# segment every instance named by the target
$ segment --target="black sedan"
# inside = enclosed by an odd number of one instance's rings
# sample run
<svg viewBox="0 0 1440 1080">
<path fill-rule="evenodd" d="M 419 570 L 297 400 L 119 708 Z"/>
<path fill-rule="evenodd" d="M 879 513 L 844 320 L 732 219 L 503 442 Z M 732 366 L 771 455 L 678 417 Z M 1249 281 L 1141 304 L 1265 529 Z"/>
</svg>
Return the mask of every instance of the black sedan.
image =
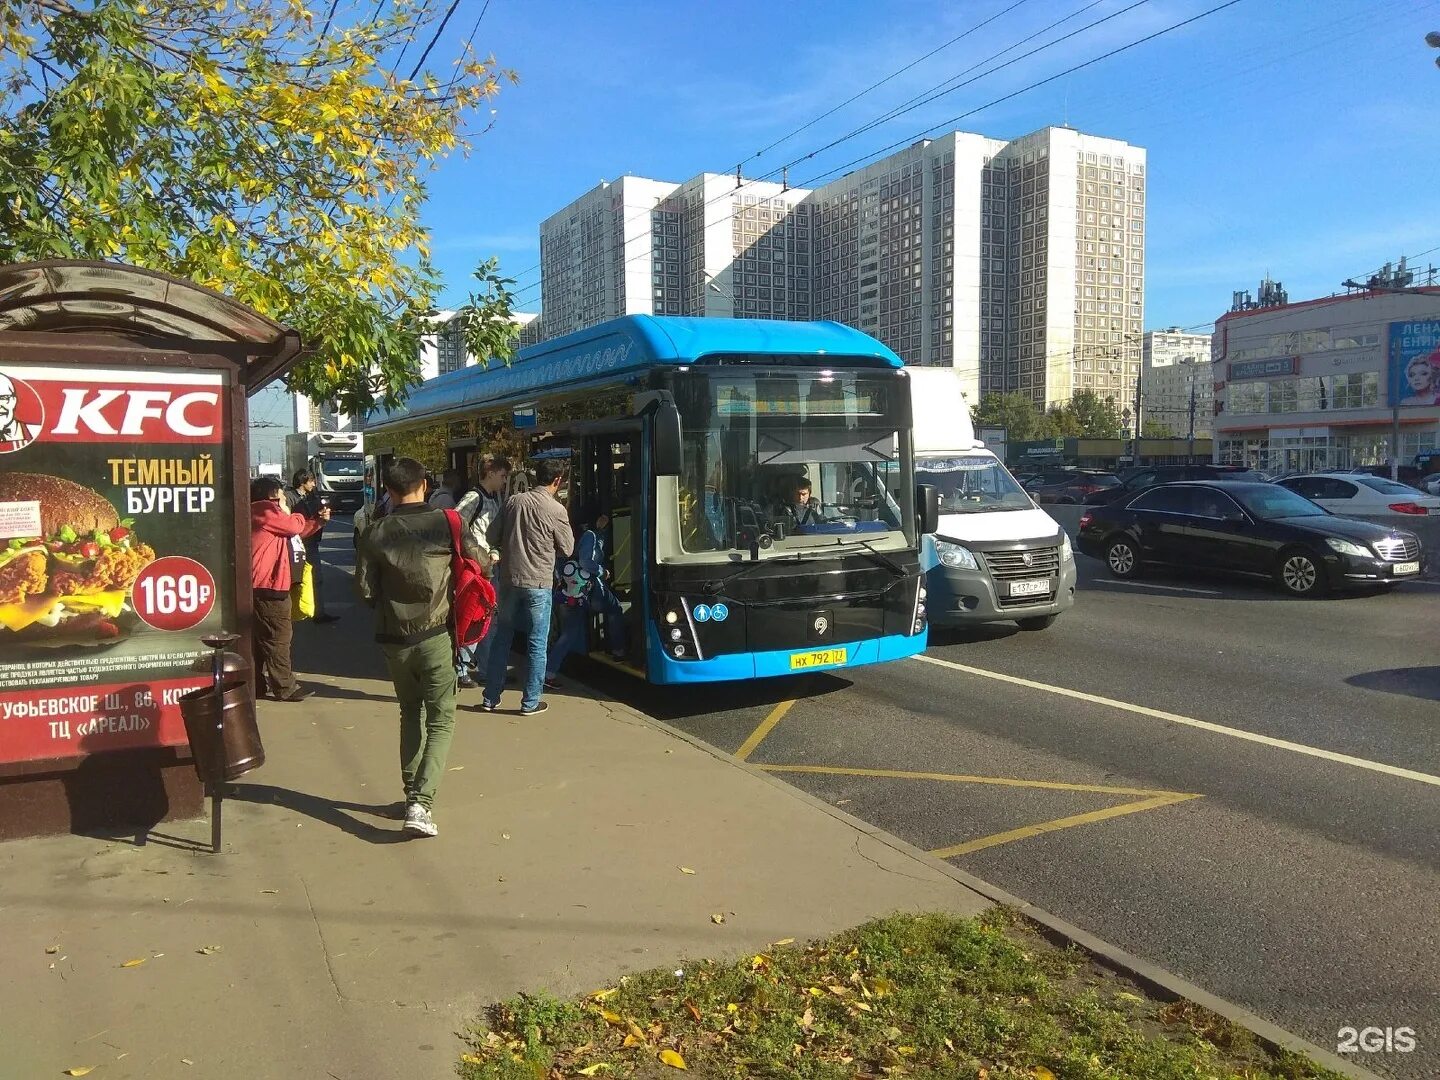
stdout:
<svg viewBox="0 0 1440 1080">
<path fill-rule="evenodd" d="M 1270 483 L 1222 482 L 1165 484 L 1107 506 L 1088 509 L 1080 519 L 1077 549 L 1084 554 L 1104 560 L 1113 576 L 1132 579 L 1147 563 L 1268 577 L 1293 596 L 1316 596 L 1331 589 L 1385 586 L 1420 575 L 1423 559 L 1420 542 L 1413 533 L 1334 515 L 1294 492 Z"/>
</svg>

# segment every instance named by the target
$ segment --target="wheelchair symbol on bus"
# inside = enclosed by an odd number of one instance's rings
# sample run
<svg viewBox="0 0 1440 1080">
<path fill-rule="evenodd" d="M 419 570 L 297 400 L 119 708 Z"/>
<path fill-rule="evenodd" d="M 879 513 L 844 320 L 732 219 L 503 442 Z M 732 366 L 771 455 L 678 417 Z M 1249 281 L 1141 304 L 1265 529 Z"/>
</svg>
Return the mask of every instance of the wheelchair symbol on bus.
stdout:
<svg viewBox="0 0 1440 1080">
<path fill-rule="evenodd" d="M 717 603 L 710 608 L 710 618 L 717 623 L 725 621 L 728 617 L 729 612 L 727 604 L 721 603 Z"/>
</svg>

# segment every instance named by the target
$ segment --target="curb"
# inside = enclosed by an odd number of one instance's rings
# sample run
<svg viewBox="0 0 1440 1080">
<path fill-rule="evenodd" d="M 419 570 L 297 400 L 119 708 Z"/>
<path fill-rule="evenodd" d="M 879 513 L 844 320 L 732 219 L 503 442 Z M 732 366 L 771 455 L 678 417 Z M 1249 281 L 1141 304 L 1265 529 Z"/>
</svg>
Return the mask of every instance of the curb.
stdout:
<svg viewBox="0 0 1440 1080">
<path fill-rule="evenodd" d="M 1305 1055 L 1317 1064 L 1355 1080 L 1382 1080 L 1375 1074 L 1260 1017 L 1246 1009 L 1221 998 L 1151 962 L 1142 959 L 1049 912 L 1044 910 L 804 791 L 764 770 L 620 701 L 600 697 L 588 684 L 578 683 L 589 697 L 607 708 L 631 715 L 641 722 L 709 754 L 847 824 L 851 828 L 905 856 L 938 871 L 995 904 L 1017 909 L 1042 935 L 1057 945 L 1078 947 L 1094 961 L 1144 987 L 1149 994 L 1163 1001 L 1186 1000 L 1248 1030 L 1271 1051 L 1288 1051 Z"/>
</svg>

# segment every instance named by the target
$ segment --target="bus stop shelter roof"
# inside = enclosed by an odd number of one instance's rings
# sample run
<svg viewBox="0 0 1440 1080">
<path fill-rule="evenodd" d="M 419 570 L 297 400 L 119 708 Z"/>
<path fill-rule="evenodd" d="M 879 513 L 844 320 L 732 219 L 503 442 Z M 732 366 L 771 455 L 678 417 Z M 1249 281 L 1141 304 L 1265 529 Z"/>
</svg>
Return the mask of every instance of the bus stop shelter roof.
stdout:
<svg viewBox="0 0 1440 1080">
<path fill-rule="evenodd" d="M 114 336 L 136 344 L 203 351 L 221 344 L 231 353 L 237 345 L 246 358 L 244 383 L 253 392 L 286 370 L 301 350 L 299 333 L 220 293 L 167 274 L 118 263 L 56 260 L 0 266 L 0 333 L 53 333 Z"/>
</svg>

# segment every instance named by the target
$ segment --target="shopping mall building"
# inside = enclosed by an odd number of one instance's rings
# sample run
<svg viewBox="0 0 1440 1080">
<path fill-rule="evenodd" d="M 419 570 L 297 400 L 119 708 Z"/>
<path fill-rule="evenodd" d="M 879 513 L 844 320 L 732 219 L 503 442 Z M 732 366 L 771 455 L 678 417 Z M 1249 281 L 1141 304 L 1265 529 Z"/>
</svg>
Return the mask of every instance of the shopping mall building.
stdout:
<svg viewBox="0 0 1440 1080">
<path fill-rule="evenodd" d="M 1440 448 L 1440 287 L 1418 287 L 1386 291 L 1355 292 L 1321 299 L 1227 312 L 1216 322 L 1212 345 L 1215 386 L 1214 454 L 1217 462 L 1243 464 L 1269 471 L 1318 470 L 1387 463 L 1390 459 L 1394 415 L 1399 411 L 1399 463 L 1415 465 L 1417 455 Z"/>
</svg>

